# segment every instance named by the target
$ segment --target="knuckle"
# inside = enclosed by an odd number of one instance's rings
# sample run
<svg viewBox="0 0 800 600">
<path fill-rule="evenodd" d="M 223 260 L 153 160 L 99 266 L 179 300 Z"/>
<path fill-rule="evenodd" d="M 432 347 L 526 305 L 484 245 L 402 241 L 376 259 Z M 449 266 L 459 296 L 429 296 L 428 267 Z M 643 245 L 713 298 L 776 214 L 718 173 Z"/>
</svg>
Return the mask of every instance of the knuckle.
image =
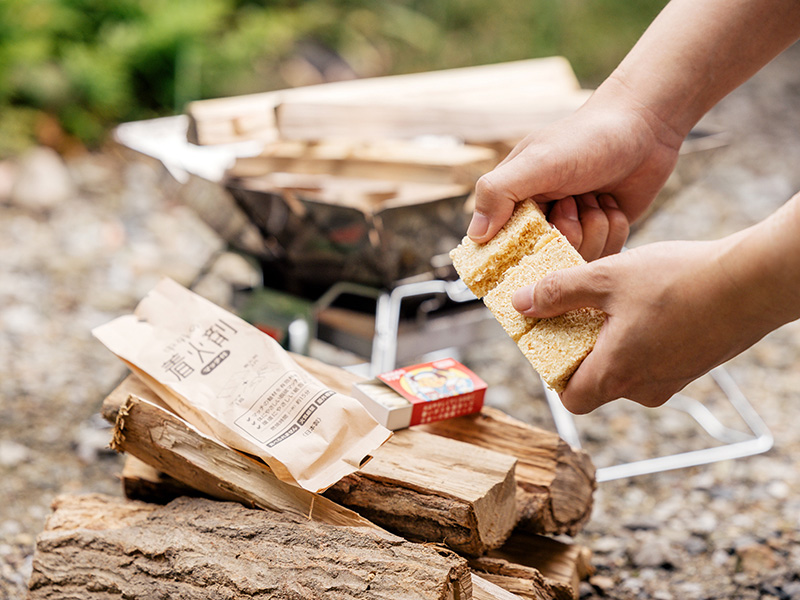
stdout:
<svg viewBox="0 0 800 600">
<path fill-rule="evenodd" d="M 539 281 L 535 288 L 535 293 L 534 297 L 537 307 L 541 308 L 550 307 L 557 307 L 561 304 L 563 297 L 563 293 L 560 278 L 557 274 L 551 274 Z"/>
<path fill-rule="evenodd" d="M 475 187 L 475 191 L 478 198 L 490 200 L 495 200 L 501 196 L 500 189 L 491 171 L 481 176 L 476 183 Z"/>
</svg>

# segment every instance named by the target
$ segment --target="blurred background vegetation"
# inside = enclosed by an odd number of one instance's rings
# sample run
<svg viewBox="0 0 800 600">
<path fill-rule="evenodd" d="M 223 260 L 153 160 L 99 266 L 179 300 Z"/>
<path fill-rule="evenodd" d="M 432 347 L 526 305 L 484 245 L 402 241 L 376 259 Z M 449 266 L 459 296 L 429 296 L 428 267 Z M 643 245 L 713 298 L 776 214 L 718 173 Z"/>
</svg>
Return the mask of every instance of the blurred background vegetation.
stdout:
<svg viewBox="0 0 800 600">
<path fill-rule="evenodd" d="M 241 0 L 0 0 L 0 157 L 15 154 L 33 143 L 45 143 L 62 151 L 100 145 L 111 127 L 120 122 L 178 113 L 190 100 L 241 94 L 342 79 L 440 69 L 555 55 L 567 56 L 585 87 L 594 87 L 615 67 L 667 0 Z"/>
</svg>

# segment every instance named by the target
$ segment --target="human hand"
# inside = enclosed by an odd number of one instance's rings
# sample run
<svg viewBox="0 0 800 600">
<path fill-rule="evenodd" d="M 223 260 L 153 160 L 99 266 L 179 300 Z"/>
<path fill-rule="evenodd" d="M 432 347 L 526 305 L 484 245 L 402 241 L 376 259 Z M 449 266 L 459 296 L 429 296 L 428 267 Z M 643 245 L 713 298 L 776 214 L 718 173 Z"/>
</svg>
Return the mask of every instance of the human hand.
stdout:
<svg viewBox="0 0 800 600">
<path fill-rule="evenodd" d="M 625 89 L 608 80 L 579 111 L 569 117 L 529 135 L 492 171 L 484 175 L 476 184 L 476 208 L 467 234 L 475 241 L 481 243 L 490 240 L 508 219 L 516 202 L 531 198 L 541 203 L 550 221 L 562 232 L 587 260 L 618 252 L 627 237 L 629 225 L 645 211 L 663 185 L 675 165 L 683 137 L 630 99 Z"/>
<path fill-rule="evenodd" d="M 747 348 L 781 323 L 768 307 L 776 299 L 768 294 L 750 293 L 750 285 L 761 282 L 747 281 L 751 276 L 760 278 L 759 271 L 737 252 L 740 235 L 713 242 L 667 242 L 645 246 L 583 265 L 555 272 L 534 285 L 518 289 L 513 299 L 515 308 L 527 316 L 544 317 L 554 316 L 579 307 L 590 306 L 606 311 L 607 318 L 594 348 L 573 375 L 561 397 L 566 408 L 577 414 L 586 413 L 612 400 L 624 397 L 650 407 L 659 406 L 688 383 Z"/>
</svg>

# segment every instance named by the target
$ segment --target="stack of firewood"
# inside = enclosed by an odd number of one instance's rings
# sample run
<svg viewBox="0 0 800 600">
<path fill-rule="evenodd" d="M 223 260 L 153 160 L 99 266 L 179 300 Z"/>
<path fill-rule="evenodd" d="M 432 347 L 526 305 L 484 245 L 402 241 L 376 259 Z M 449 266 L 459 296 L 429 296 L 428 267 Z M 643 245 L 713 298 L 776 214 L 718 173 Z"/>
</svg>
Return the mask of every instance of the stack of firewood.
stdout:
<svg viewBox="0 0 800 600">
<path fill-rule="evenodd" d="M 104 400 L 103 415 L 114 424 L 112 446 L 128 455 L 122 477 L 127 500 L 93 495 L 60 497 L 37 543 L 29 599 L 80 597 L 85 599 L 123 597 L 230 598 L 396 598 L 442 599 L 493 598 L 567 599 L 577 597 L 578 581 L 590 573 L 588 549 L 554 539 L 555 534 L 575 534 L 590 517 L 595 471 L 586 453 L 572 449 L 555 434 L 531 427 L 489 407 L 478 414 L 398 431 L 360 470 L 318 495 L 279 481 L 265 464 L 207 437 L 171 412 L 150 389 L 131 374 Z M 346 393 L 357 376 L 307 357 L 295 356 L 299 364 L 332 388 Z"/>
</svg>

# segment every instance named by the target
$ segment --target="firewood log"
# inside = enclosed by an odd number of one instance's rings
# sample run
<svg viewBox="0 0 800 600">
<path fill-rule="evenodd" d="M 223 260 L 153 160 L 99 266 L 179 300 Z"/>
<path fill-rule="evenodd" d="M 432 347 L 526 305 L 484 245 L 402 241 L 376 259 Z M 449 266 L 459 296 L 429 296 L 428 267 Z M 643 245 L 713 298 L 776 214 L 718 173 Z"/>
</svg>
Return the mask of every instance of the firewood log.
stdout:
<svg viewBox="0 0 800 600">
<path fill-rule="evenodd" d="M 516 473 L 519 528 L 531 533 L 575 535 L 589 519 L 593 503 L 593 493 L 596 488 L 594 467 L 586 451 L 573 449 L 555 433 L 531 426 L 490 407 L 484 407 L 481 413 L 419 426 L 427 432 L 510 454 L 518 459 Z"/>
<path fill-rule="evenodd" d="M 332 526 L 292 514 L 249 509 L 237 503 L 183 497 L 163 506 L 97 495 L 61 496 L 54 503 L 54 511 L 37 540 L 28 600 L 79 598 L 85 600 L 115 598 L 249 599 L 254 598 L 300 599 L 304 598 L 458 600 L 471 598 L 471 576 L 465 560 L 445 548 L 411 543 L 377 528 Z"/>
<path fill-rule="evenodd" d="M 375 457 L 353 476 L 344 479 L 329 490 L 329 496 L 344 505 L 356 508 L 377 524 L 417 540 L 447 543 L 450 547 L 476 556 L 490 548 L 500 546 L 510 533 L 516 521 L 514 470 L 515 461 L 512 457 L 421 432 L 404 431 L 375 452 Z M 326 520 L 352 520 L 353 513 L 328 499 L 280 482 L 264 464 L 202 435 L 177 416 L 158 405 L 158 397 L 131 375 L 104 402 L 104 416 L 115 421 L 113 447 L 125 451 L 175 479 L 217 498 L 240 500 L 264 508 L 292 511 L 299 514 L 313 513 Z M 478 467 L 463 462 L 465 455 L 477 461 Z"/>
</svg>

